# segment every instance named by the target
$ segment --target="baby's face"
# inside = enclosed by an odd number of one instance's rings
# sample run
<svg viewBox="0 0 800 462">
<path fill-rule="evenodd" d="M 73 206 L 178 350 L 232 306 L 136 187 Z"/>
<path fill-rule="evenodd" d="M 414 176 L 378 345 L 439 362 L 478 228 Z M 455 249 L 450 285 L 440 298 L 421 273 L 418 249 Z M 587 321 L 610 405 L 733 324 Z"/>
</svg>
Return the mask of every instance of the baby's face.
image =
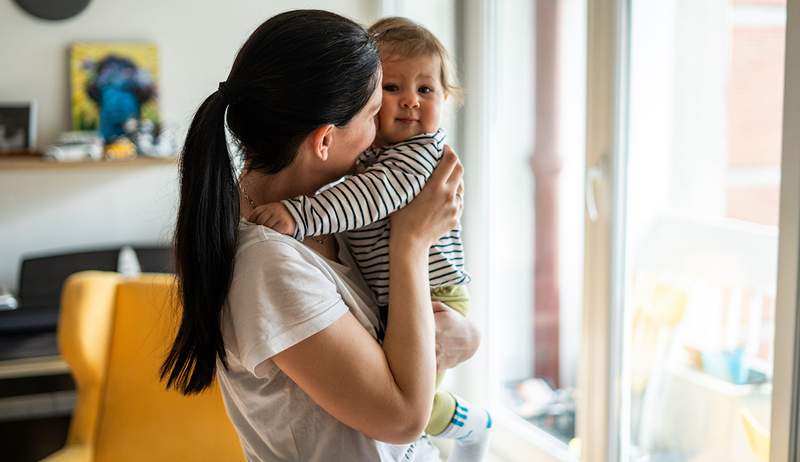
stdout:
<svg viewBox="0 0 800 462">
<path fill-rule="evenodd" d="M 442 107 L 446 96 L 440 79 L 441 71 L 440 59 L 435 56 L 419 56 L 411 58 L 390 56 L 382 61 L 383 75 L 382 85 L 383 91 L 383 103 L 378 115 L 378 133 L 376 141 L 379 144 L 390 144 L 399 142 L 416 135 L 433 132 L 439 128 Z"/>
</svg>

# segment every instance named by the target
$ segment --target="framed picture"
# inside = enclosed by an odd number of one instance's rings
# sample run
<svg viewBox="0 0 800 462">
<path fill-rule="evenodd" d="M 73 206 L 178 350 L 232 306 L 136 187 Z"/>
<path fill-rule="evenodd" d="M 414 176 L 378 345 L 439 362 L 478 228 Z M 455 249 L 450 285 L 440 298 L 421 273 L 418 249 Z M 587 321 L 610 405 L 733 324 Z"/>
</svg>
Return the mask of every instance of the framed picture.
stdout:
<svg viewBox="0 0 800 462">
<path fill-rule="evenodd" d="M 71 126 L 73 130 L 97 130 L 107 143 L 125 135 L 134 120 L 133 126 L 139 125 L 146 120 L 157 126 L 160 121 L 158 103 L 158 85 L 159 75 L 157 46 L 151 43 L 110 43 L 76 43 L 71 46 L 70 53 Z"/>
<path fill-rule="evenodd" d="M 35 147 L 36 133 L 36 105 L 34 101 L 27 102 L 0 102 L 0 152 L 23 151 L 31 150 Z"/>
</svg>

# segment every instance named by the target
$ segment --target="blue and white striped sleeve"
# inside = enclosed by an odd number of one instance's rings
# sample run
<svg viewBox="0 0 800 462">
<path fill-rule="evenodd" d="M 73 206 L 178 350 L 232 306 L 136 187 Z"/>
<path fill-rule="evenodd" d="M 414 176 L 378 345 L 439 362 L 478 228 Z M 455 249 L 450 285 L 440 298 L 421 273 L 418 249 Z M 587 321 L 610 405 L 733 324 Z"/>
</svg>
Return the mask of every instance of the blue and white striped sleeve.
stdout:
<svg viewBox="0 0 800 462">
<path fill-rule="evenodd" d="M 372 164 L 361 172 L 312 197 L 302 196 L 282 201 L 296 222 L 295 238 L 301 240 L 307 236 L 316 236 L 355 230 L 387 217 L 391 213 L 405 206 L 420 192 L 442 155 L 444 142 L 444 136 L 441 130 L 433 134 L 420 135 L 387 148 Z"/>
</svg>

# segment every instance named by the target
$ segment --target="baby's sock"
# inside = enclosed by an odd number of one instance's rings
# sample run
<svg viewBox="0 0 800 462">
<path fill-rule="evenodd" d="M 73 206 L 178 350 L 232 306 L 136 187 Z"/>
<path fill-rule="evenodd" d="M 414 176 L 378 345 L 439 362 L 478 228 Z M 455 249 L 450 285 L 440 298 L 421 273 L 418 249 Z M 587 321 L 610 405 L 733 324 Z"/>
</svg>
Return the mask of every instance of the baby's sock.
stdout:
<svg viewBox="0 0 800 462">
<path fill-rule="evenodd" d="M 490 414 L 484 409 L 465 400 L 460 397 L 453 395 L 456 400 L 456 409 L 446 429 L 435 437 L 454 439 L 454 446 L 448 462 L 477 462 L 482 461 L 488 449 L 489 433 L 492 423 Z"/>
</svg>

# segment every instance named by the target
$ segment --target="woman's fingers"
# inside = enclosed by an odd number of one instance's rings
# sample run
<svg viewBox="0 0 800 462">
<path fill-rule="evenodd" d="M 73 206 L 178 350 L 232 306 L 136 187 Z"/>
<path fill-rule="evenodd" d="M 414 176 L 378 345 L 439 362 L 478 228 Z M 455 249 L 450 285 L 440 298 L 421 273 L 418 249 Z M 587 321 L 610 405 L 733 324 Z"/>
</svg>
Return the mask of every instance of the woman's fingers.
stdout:
<svg viewBox="0 0 800 462">
<path fill-rule="evenodd" d="M 450 184 L 455 183 L 459 183 L 462 181 L 463 171 L 463 167 L 456 154 L 449 145 L 445 145 L 444 148 L 442 161 L 446 158 L 455 158 L 455 164 L 447 177 L 445 181 Z"/>
<path fill-rule="evenodd" d="M 463 168 L 454 152 L 448 148 L 444 152 L 442 157 L 423 188 L 420 192 L 408 205 L 393 213 L 391 217 L 393 230 L 400 230 L 399 235 L 407 234 L 413 239 L 420 238 L 428 245 L 456 227 L 461 210 L 461 199 L 457 193 L 462 180 Z"/>
<path fill-rule="evenodd" d="M 446 150 L 437 165 L 428 181 L 437 184 L 445 184 L 450 182 L 453 174 L 460 163 L 452 150 Z"/>
</svg>

